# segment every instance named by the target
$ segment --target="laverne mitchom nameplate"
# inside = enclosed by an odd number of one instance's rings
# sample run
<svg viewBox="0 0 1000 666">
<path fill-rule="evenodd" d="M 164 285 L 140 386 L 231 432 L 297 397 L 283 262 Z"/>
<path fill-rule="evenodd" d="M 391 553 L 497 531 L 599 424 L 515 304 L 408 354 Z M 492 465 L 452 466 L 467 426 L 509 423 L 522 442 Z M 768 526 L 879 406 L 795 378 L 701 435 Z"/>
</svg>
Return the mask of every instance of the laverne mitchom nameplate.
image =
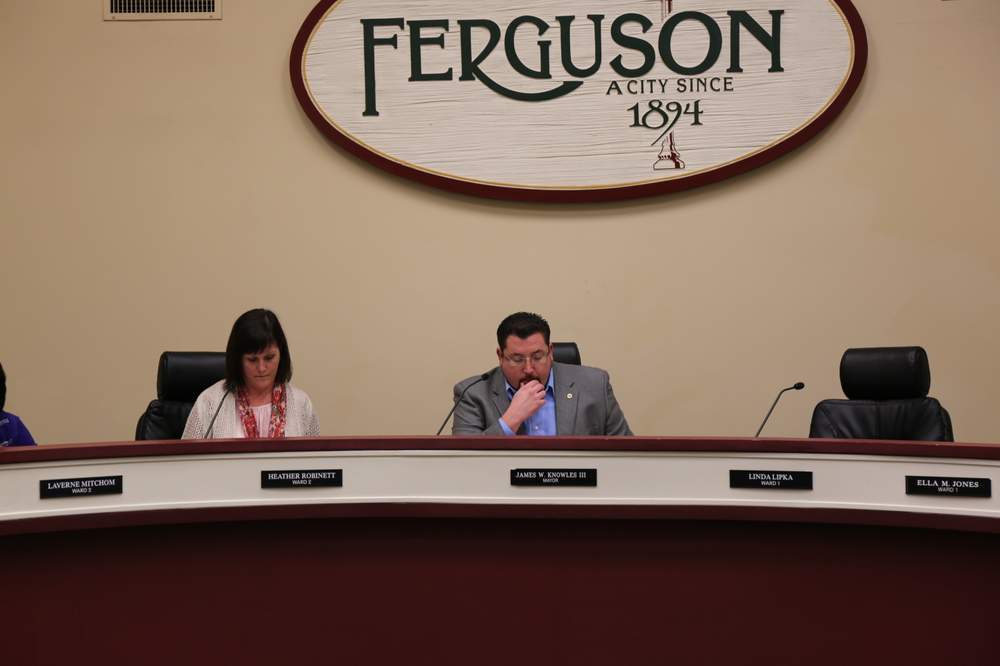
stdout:
<svg viewBox="0 0 1000 666">
<path fill-rule="evenodd" d="M 40 480 L 40 499 L 68 497 L 83 497 L 96 495 L 123 494 L 123 475 L 111 475 L 109 476 L 101 476 L 44 480 Z"/>
</svg>

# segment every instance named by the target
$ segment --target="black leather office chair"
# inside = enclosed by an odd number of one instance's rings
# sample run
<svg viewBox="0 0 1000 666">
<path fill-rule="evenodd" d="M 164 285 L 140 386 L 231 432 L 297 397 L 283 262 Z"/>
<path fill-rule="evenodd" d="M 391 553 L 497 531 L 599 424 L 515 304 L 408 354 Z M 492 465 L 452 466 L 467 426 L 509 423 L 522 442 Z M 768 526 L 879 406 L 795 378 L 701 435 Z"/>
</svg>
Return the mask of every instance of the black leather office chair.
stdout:
<svg viewBox="0 0 1000 666">
<path fill-rule="evenodd" d="M 577 365 L 581 365 L 581 357 L 579 349 L 575 342 L 553 342 L 553 358 L 555 362 Z"/>
<path fill-rule="evenodd" d="M 225 354 L 221 352 L 164 352 L 160 355 L 157 377 L 157 399 L 153 400 L 137 421 L 135 440 L 168 439 L 180 439 L 193 404 L 201 392 L 225 376 Z"/>
<path fill-rule="evenodd" d="M 843 355 L 840 366 L 841 385 L 847 399 L 824 400 L 815 407 L 810 427 L 810 437 L 825 438 L 916 440 L 933 441 L 954 441 L 950 415 L 935 398 L 927 397 L 930 385 L 930 375 L 927 354 L 922 347 L 850 348 Z"/>
</svg>

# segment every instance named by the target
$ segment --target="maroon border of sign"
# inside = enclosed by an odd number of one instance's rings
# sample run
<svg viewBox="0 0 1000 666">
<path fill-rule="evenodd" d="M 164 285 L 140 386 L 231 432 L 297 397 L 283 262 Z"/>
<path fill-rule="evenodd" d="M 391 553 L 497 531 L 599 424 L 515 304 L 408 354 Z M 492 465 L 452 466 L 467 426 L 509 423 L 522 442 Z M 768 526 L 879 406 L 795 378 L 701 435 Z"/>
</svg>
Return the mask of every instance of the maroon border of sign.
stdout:
<svg viewBox="0 0 1000 666">
<path fill-rule="evenodd" d="M 792 136 L 758 153 L 741 159 L 730 165 L 688 177 L 669 181 L 600 189 L 528 189 L 475 183 L 433 174 L 392 161 L 365 148 L 332 126 L 313 104 L 307 92 L 301 65 L 304 51 L 310 35 L 328 9 L 341 0 L 320 0 L 306 18 L 293 43 L 290 56 L 290 76 L 295 95 L 309 119 L 326 137 L 345 150 L 383 170 L 429 186 L 467 195 L 506 200 L 551 203 L 592 203 L 625 200 L 677 192 L 713 183 L 753 170 L 785 155 L 806 143 L 828 126 L 845 108 L 859 86 L 866 68 L 868 56 L 867 33 L 859 13 L 850 0 L 830 0 L 840 7 L 846 18 L 855 43 L 855 57 L 845 85 L 829 106 L 810 123 Z"/>
</svg>

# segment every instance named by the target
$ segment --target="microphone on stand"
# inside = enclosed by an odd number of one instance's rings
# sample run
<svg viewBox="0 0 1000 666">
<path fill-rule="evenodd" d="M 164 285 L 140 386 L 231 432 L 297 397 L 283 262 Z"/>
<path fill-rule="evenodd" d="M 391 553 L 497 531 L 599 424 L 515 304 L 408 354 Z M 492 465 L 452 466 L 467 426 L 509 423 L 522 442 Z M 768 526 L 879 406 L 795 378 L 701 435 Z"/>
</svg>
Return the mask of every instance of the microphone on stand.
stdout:
<svg viewBox="0 0 1000 666">
<path fill-rule="evenodd" d="M 758 437 L 773 411 L 783 393 L 790 390 L 802 390 L 806 385 L 802 382 L 798 382 L 793 385 L 780 390 L 763 421 L 754 436 L 754 439 Z"/>
<path fill-rule="evenodd" d="M 491 375 L 493 371 L 490 371 L 482 374 L 474 381 L 469 384 L 461 393 L 438 430 L 435 436 L 439 436 L 447 423 L 457 408 L 458 405 L 468 390 L 477 384 L 488 379 Z"/>
</svg>

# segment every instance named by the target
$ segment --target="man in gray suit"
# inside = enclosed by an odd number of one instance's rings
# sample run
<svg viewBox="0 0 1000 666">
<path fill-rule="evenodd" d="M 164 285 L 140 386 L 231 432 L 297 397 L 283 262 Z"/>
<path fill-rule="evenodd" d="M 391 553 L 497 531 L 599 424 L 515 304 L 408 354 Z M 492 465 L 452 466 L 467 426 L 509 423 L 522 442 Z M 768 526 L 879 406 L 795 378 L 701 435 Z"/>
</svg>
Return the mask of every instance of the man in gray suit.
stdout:
<svg viewBox="0 0 1000 666">
<path fill-rule="evenodd" d="M 631 431 L 614 395 L 607 372 L 597 368 L 556 363 L 553 359 L 549 324 L 537 314 L 520 312 L 509 316 L 500 323 L 497 332 L 499 366 L 484 374 L 466 379 L 453 387 L 456 405 L 452 435 L 632 435 Z"/>
</svg>

